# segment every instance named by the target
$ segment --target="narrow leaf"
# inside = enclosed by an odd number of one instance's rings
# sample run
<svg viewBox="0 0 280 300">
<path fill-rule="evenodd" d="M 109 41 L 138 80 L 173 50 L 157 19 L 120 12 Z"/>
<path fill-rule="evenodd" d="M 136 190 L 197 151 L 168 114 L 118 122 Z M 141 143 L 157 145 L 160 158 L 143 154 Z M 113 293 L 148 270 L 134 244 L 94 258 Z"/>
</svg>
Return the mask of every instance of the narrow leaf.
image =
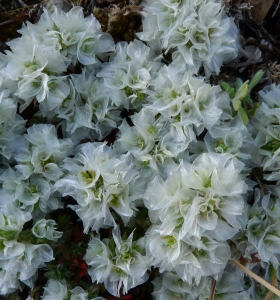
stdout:
<svg viewBox="0 0 280 300">
<path fill-rule="evenodd" d="M 231 88 L 228 94 L 229 94 L 229 95 L 231 99 L 234 98 L 235 94 L 235 89 L 233 88 Z"/>
<path fill-rule="evenodd" d="M 247 114 L 241 105 L 240 107 L 239 105 L 238 113 L 241 119 L 246 126 L 249 122 L 249 120 Z"/>
<path fill-rule="evenodd" d="M 229 93 L 232 88 L 231 87 L 228 83 L 224 82 L 223 81 L 220 85 L 223 89 L 225 91 L 229 94 Z"/>
<path fill-rule="evenodd" d="M 115 251 L 115 246 L 116 248 L 114 240 L 112 239 L 114 238 L 111 238 L 109 244 L 108 245 L 110 250 L 113 252 Z"/>
<path fill-rule="evenodd" d="M 234 98 L 232 99 L 232 103 L 235 110 L 238 111 L 239 108 L 241 104 L 241 100 L 243 100 L 245 98 L 248 93 L 248 81 L 249 83 L 248 79 L 247 81 L 243 83 L 243 84 L 238 90 L 236 93 Z"/>
<path fill-rule="evenodd" d="M 264 73 L 262 70 L 259 70 L 253 77 L 250 82 L 248 86 L 249 91 L 251 91 L 254 86 L 259 82 L 262 77 Z"/>
<path fill-rule="evenodd" d="M 239 111 L 238 110 L 241 105 L 241 100 L 237 98 L 233 98 L 235 99 L 232 99 L 232 104 L 235 111 Z"/>
<path fill-rule="evenodd" d="M 251 98 L 249 93 L 248 93 L 245 98 L 245 100 L 248 104 L 252 104 L 253 102 L 253 100 Z"/>
</svg>

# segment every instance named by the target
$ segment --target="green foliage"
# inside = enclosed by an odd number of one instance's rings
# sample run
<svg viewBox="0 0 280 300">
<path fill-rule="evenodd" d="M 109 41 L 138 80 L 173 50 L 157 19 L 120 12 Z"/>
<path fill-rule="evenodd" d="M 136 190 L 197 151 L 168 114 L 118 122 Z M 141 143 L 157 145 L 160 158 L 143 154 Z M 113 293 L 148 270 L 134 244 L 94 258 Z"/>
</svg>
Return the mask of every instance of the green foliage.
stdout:
<svg viewBox="0 0 280 300">
<path fill-rule="evenodd" d="M 233 107 L 235 112 L 237 112 L 245 125 L 249 124 L 249 118 L 253 117 L 258 108 L 258 103 L 254 102 L 251 98 L 250 94 L 251 90 L 255 87 L 262 77 L 264 73 L 262 70 L 259 70 L 252 78 L 250 81 L 248 80 L 244 82 L 239 78 L 237 78 L 234 87 L 231 87 L 228 83 L 224 82 L 220 84 L 222 88 L 226 91 L 231 99 Z"/>
<path fill-rule="evenodd" d="M 61 280 L 70 278 L 74 276 L 75 274 L 75 273 L 70 271 L 67 266 L 68 265 L 62 264 L 57 264 L 57 262 L 55 261 L 51 261 L 53 262 L 48 263 L 46 269 L 47 270 L 44 275 L 49 279 L 57 280 Z"/>
</svg>

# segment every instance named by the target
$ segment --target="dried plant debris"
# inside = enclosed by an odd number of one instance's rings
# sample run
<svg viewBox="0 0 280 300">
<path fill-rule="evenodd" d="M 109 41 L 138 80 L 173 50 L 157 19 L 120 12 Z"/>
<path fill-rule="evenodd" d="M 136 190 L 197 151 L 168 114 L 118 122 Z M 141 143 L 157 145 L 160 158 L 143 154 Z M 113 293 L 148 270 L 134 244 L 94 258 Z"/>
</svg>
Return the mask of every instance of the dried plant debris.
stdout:
<svg viewBox="0 0 280 300">
<path fill-rule="evenodd" d="M 65 0 L 49 0 L 46 5 L 45 7 L 50 11 L 48 12 L 52 12 L 54 11 L 54 7 L 58 7 L 57 8 L 66 12 L 67 12 L 72 8 L 72 4 L 69 1 Z"/>
<path fill-rule="evenodd" d="M 124 5 L 122 8 L 122 5 L 111 5 L 110 7 L 102 8 L 95 8 L 93 12 L 94 16 L 97 18 L 101 25 L 103 30 L 104 31 L 111 34 L 114 38 L 115 42 L 122 41 L 132 41 L 136 37 L 134 33 L 141 31 L 141 7 L 134 5 Z"/>
<path fill-rule="evenodd" d="M 257 24 L 261 24 L 265 18 L 274 1 L 275 0 L 264 0 L 266 1 L 260 0 L 251 0 L 250 3 L 251 7 L 252 5 L 251 11 L 251 15 L 253 19 Z"/>
<path fill-rule="evenodd" d="M 97 0 L 97 2 L 99 5 L 110 4 L 116 4 L 122 2 L 122 0 Z"/>
<path fill-rule="evenodd" d="M 273 83 L 280 84 L 280 64 L 277 62 L 270 62 L 268 65 L 268 69 L 270 73 L 271 83 Z"/>
</svg>

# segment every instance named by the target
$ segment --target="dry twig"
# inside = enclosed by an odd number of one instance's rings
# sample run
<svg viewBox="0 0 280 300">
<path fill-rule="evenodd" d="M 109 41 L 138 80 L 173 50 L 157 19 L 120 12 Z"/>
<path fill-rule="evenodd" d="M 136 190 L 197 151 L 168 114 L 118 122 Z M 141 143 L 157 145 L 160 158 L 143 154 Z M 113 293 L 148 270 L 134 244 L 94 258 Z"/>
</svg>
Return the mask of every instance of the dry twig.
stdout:
<svg viewBox="0 0 280 300">
<path fill-rule="evenodd" d="M 214 300 L 215 295 L 216 281 L 214 278 L 212 278 L 211 285 L 210 289 L 209 300 Z"/>
<path fill-rule="evenodd" d="M 238 267 L 244 272 L 250 276 L 258 282 L 264 286 L 268 289 L 273 293 L 277 295 L 278 296 L 280 296 L 280 290 L 279 290 L 269 283 L 257 275 L 241 264 L 237 261 L 231 258 L 230 261 Z"/>
</svg>

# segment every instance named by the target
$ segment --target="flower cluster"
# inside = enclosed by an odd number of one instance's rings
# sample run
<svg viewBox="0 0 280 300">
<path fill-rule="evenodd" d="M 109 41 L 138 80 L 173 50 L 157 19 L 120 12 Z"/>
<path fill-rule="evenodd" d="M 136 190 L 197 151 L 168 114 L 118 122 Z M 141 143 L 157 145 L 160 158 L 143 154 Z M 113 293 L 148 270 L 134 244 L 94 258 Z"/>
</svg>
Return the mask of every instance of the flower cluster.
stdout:
<svg viewBox="0 0 280 300">
<path fill-rule="evenodd" d="M 0 56 L 0 292 L 4 296 L 26 286 L 34 288 L 39 268 L 46 267 L 40 274 L 46 277 L 42 299 L 89 299 L 102 300 L 97 291 L 92 291 L 90 282 L 104 285 L 109 293 L 117 297 L 146 282 L 151 274 L 155 277 L 153 297 L 158 300 L 187 299 L 209 299 L 211 281 L 217 281 L 215 295 L 223 299 L 258 299 L 256 286 L 228 261 L 232 257 L 245 260 L 249 268 L 278 285 L 280 232 L 279 221 L 279 189 L 265 186 L 253 191 L 256 184 L 252 175 L 255 170 L 263 168 L 266 180 L 280 182 L 279 171 L 280 132 L 279 125 L 279 86 L 271 85 L 260 92 L 260 108 L 247 126 L 232 107 L 232 101 L 219 85 L 213 85 L 197 74 L 202 65 L 206 76 L 218 74 L 223 63 L 238 56 L 237 29 L 232 20 L 224 14 L 221 1 L 207 0 L 145 0 L 143 4 L 143 32 L 137 34 L 145 43 L 139 40 L 115 44 L 112 36 L 102 32 L 99 22 L 92 16 L 84 17 L 81 7 L 74 7 L 67 13 L 54 9 L 53 14 L 45 10 L 37 24 L 28 23 L 19 31 L 23 36 L 9 42 L 10 50 Z M 170 52 L 173 61 L 168 65 L 164 64 Z M 73 263 L 68 270 L 64 264 L 67 259 Z M 82 272 L 72 273 L 79 267 Z M 87 276 L 85 282 L 77 282 Z"/>
<path fill-rule="evenodd" d="M 4 211 L 9 209 L 9 208 L 32 212 L 34 216 L 43 213 L 58 209 L 61 205 L 60 200 L 61 196 L 54 189 L 54 184 L 57 179 L 61 177 L 63 173 L 61 167 L 62 159 L 67 155 L 71 154 L 73 144 L 70 139 L 58 140 L 54 126 L 45 124 L 38 124 L 28 128 L 27 132 L 21 140 L 17 140 L 18 146 L 17 154 L 14 158 L 16 162 L 13 168 L 8 166 L 0 176 L 0 181 L 2 185 L 2 193 L 3 199 L 0 205 Z"/>
<path fill-rule="evenodd" d="M 25 124 L 26 122 L 20 115 L 16 114 L 17 108 L 16 101 L 9 96 L 10 92 L 8 90 L 4 90 L 0 92 L 0 163 L 8 162 L 13 159 L 14 156 L 17 152 L 17 146 L 18 140 L 25 131 Z"/>
<path fill-rule="evenodd" d="M 40 107 L 44 115 L 65 104 L 64 100 L 67 98 L 71 99 L 71 89 L 67 77 L 65 73 L 70 64 L 75 65 L 79 62 L 86 66 L 91 65 L 96 65 L 102 60 L 106 59 L 109 51 L 113 51 L 115 46 L 112 36 L 102 32 L 101 27 L 97 20 L 92 16 L 85 18 L 81 7 L 73 7 L 67 14 L 57 9 L 50 15 L 46 9 L 39 22 L 34 25 L 29 23 L 20 30 L 22 37 L 12 41 L 9 44 L 11 51 L 7 51 L 5 55 L 1 55 L 1 59 L 5 62 L 5 66 L 1 71 L 3 86 L 7 88 L 18 96 L 21 104 L 20 112 L 29 106 L 34 98 L 40 103 Z"/>
<path fill-rule="evenodd" d="M 209 299 L 210 289 L 212 279 L 206 276 L 197 286 L 195 283 L 189 284 L 185 282 L 177 275 L 171 272 L 166 272 L 155 280 L 153 281 L 154 287 L 153 297 L 157 300 L 182 299 L 187 300 L 191 300 L 195 299 L 204 300 Z M 231 299 L 246 300 L 251 299 L 248 291 L 244 285 L 241 271 L 234 269 L 232 266 L 228 265 L 224 271 L 222 279 L 217 283 L 215 291 L 215 297 L 227 300 Z"/>
<path fill-rule="evenodd" d="M 162 57 L 161 55 L 156 55 L 153 50 L 142 42 L 137 40 L 128 44 L 124 42 L 117 43 L 116 50 L 110 58 L 109 62 L 104 64 L 101 71 L 97 73 L 98 77 L 104 78 L 104 85 L 109 91 L 110 99 L 119 107 L 123 107 L 126 109 L 134 109 L 139 110 L 146 101 L 147 95 L 147 90 L 156 73 L 161 65 L 160 61 Z"/>
<path fill-rule="evenodd" d="M 225 266 L 230 256 L 230 249 L 225 241 L 231 238 L 238 232 L 240 225 L 237 221 L 236 216 L 241 215 L 244 207 L 244 194 L 246 190 L 246 186 L 239 173 L 242 167 L 239 162 L 232 160 L 228 154 L 202 154 L 190 165 L 181 164 L 164 183 L 158 176 L 147 189 L 145 204 L 148 208 L 150 219 L 154 223 L 147 232 L 147 249 L 153 259 L 152 264 L 160 268 L 160 272 L 167 271 L 176 271 L 182 280 L 190 284 L 194 280 L 198 285 L 202 276 L 212 276 L 218 274 Z"/>
<path fill-rule="evenodd" d="M 254 142 L 259 151 L 258 155 L 255 156 L 255 163 L 263 168 L 265 172 L 265 178 L 270 181 L 277 181 L 278 185 L 280 182 L 280 105 L 279 100 L 280 90 L 280 86 L 275 84 L 266 87 L 261 91 L 259 92 L 259 96 L 260 108 L 256 114 L 253 121 L 255 139 Z"/>
<path fill-rule="evenodd" d="M 99 238 L 92 236 L 88 246 L 87 252 L 85 256 L 85 260 L 90 267 L 88 272 L 92 279 L 91 281 L 104 282 L 106 289 L 113 295 L 119 297 L 121 288 L 123 293 L 127 293 L 129 289 L 130 289 L 145 282 L 148 278 L 147 272 L 148 264 L 148 259 L 145 255 L 145 242 L 143 238 L 133 242 L 133 231 L 125 242 L 121 237 L 120 229 L 117 226 L 113 231 L 113 243 L 108 239 L 100 240 Z"/>
<path fill-rule="evenodd" d="M 68 299 L 73 300 L 88 300 L 88 294 L 84 289 L 79 286 L 77 286 L 73 289 L 69 289 L 67 286 L 67 282 L 64 280 L 60 281 L 56 280 L 49 280 L 44 288 L 44 292 L 42 298 L 44 300 L 64 300 Z M 104 298 L 100 297 L 96 297 L 91 299 L 92 300 L 104 300 Z M 31 296 L 26 300 L 32 300 Z"/>
<path fill-rule="evenodd" d="M 207 75 L 218 74 L 222 64 L 231 60 L 237 56 L 238 43 L 237 42 L 238 31 L 233 21 L 224 12 L 220 1 L 210 0 L 145 0 L 142 5 L 144 6 L 143 19 L 143 32 L 138 33 L 138 37 L 143 40 L 148 42 L 151 46 L 157 49 L 164 49 L 166 53 L 170 50 L 172 54 L 173 63 L 177 66 L 187 64 L 196 74 L 202 64 Z"/>
<path fill-rule="evenodd" d="M 278 214 L 280 210 L 279 194 L 280 192 L 278 187 L 276 188 L 270 188 L 269 193 L 265 195 L 257 188 L 255 192 L 255 202 L 253 206 L 246 208 L 246 222 L 242 229 L 242 233 L 248 238 L 248 242 L 243 240 L 239 240 L 237 246 L 242 252 L 243 257 L 250 257 L 250 255 L 256 255 L 261 259 L 263 263 L 271 263 L 276 270 L 279 265 L 279 247 L 280 241 L 279 234 L 280 230 Z"/>
<path fill-rule="evenodd" d="M 53 260 L 53 249 L 47 244 L 39 244 L 35 245 L 28 242 L 29 241 L 24 241 L 24 237 L 21 232 L 25 223 L 32 219 L 30 212 L 20 211 L 10 211 L 5 214 L 0 213 L 0 265 L 1 269 L 0 274 L 0 294 L 4 295 L 15 291 L 22 288 L 20 282 L 25 284 L 32 288 L 37 278 L 37 269 L 45 266 L 45 263 Z"/>
<path fill-rule="evenodd" d="M 96 142 L 84 144 L 78 149 L 77 154 L 74 158 L 66 158 L 64 161 L 64 168 L 69 172 L 62 179 L 58 180 L 55 186 L 64 196 L 71 196 L 77 201 L 77 205 L 69 206 L 76 212 L 83 222 L 84 226 L 84 231 L 87 233 L 89 229 L 97 232 L 101 228 L 106 228 L 115 226 L 115 221 L 110 209 L 114 210 L 122 219 L 125 225 L 134 214 L 135 206 L 134 201 L 138 198 L 134 191 L 133 185 L 139 175 L 134 170 L 128 171 L 130 167 L 126 162 L 125 155 L 119 158 L 115 157 L 112 149 L 105 144 Z"/>
</svg>

